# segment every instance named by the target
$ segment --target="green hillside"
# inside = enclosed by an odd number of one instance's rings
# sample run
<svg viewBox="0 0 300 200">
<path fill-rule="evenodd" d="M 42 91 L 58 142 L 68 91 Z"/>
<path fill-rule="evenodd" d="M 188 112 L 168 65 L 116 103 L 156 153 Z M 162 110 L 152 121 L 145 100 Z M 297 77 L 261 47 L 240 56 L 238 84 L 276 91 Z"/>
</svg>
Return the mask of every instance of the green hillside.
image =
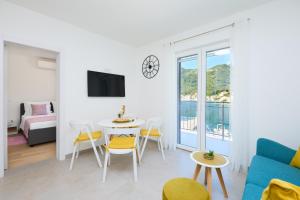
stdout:
<svg viewBox="0 0 300 200">
<path fill-rule="evenodd" d="M 207 86 L 206 85 L 207 91 L 207 96 L 217 95 L 218 94 L 223 91 L 229 91 L 230 89 L 230 66 L 225 64 L 221 65 L 218 65 L 209 69 L 207 72 L 207 78 L 206 82 Z"/>
<path fill-rule="evenodd" d="M 184 95 L 193 95 L 197 93 L 197 69 L 183 69 L 182 67 L 181 72 L 181 94 Z"/>
<path fill-rule="evenodd" d="M 229 93 L 230 87 L 230 66 L 225 64 L 221 65 L 218 65 L 211 68 L 207 70 L 207 78 L 206 82 L 207 86 L 207 96 L 211 96 L 216 95 L 224 91 L 228 91 Z M 197 69 L 181 69 L 181 95 L 195 95 L 197 92 Z"/>
</svg>

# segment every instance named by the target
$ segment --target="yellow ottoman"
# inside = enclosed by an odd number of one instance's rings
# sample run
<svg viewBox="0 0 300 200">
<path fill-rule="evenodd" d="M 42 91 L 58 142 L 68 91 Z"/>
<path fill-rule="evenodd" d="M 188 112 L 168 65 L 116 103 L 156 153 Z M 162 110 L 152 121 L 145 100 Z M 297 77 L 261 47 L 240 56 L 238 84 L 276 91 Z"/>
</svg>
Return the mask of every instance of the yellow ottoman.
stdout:
<svg viewBox="0 0 300 200">
<path fill-rule="evenodd" d="M 169 181 L 164 185 L 163 190 L 162 199 L 165 200 L 210 200 L 210 197 L 208 192 L 204 186 L 197 182 L 191 179 L 185 178 L 177 178 Z"/>
</svg>

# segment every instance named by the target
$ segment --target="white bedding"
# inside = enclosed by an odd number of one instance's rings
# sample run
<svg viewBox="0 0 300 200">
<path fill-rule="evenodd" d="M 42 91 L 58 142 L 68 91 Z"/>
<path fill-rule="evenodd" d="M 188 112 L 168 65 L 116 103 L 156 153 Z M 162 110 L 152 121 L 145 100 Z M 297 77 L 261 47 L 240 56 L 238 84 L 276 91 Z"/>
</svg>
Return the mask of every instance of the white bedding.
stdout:
<svg viewBox="0 0 300 200">
<path fill-rule="evenodd" d="M 38 129 L 54 127 L 56 126 L 56 121 L 46 121 L 42 122 L 38 122 L 32 123 L 30 125 L 30 130 L 34 130 Z M 24 132 L 25 120 L 28 119 L 38 117 L 41 115 L 33 116 L 29 116 L 23 115 L 21 121 L 20 127 Z M 44 115 L 47 116 L 53 116 L 57 115 L 54 113 L 52 113 L 48 115 Z"/>
</svg>

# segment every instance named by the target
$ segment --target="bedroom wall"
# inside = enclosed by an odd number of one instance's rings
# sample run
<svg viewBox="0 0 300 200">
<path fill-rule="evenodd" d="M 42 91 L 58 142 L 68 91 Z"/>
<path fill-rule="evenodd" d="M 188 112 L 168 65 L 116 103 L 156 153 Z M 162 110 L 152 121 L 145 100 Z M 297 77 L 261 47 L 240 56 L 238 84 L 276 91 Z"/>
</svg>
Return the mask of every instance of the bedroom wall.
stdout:
<svg viewBox="0 0 300 200">
<path fill-rule="evenodd" d="M 264 137 L 272 139 L 296 149 L 299 145 L 299 136 L 300 130 L 298 123 L 300 116 L 300 92 L 299 88 L 300 82 L 299 76 L 300 72 L 299 63 L 300 30 L 299 23 L 300 15 L 299 11 L 300 7 L 300 2 L 296 0 L 277 0 L 251 10 L 245 11 L 204 26 L 172 36 L 148 45 L 139 48 L 137 59 L 137 68 L 140 69 L 142 61 L 147 55 L 152 54 L 156 55 L 160 59 L 161 65 L 160 71 L 158 76 L 152 80 L 141 78 L 140 82 L 142 95 L 141 102 L 148 107 L 142 106 L 141 109 L 146 116 L 157 115 L 164 115 L 166 126 L 165 132 L 170 132 L 175 135 L 176 133 L 176 100 L 177 84 L 176 80 L 177 72 L 174 52 L 185 49 L 189 49 L 231 37 L 232 36 L 224 31 L 212 33 L 205 36 L 175 45 L 170 47 L 169 42 L 219 27 L 223 26 L 237 20 L 251 18 L 250 44 L 251 44 L 249 57 L 251 61 L 249 73 L 250 86 L 248 102 L 244 102 L 250 106 L 250 113 L 244 113 L 249 116 L 250 138 L 249 143 L 250 157 L 255 154 L 257 138 Z M 152 91 L 152 93 L 148 93 L 144 91 Z"/>
<path fill-rule="evenodd" d="M 6 59 L 7 75 L 7 92 L 8 96 L 7 103 L 8 108 L 7 112 L 8 116 L 7 117 L 8 121 L 12 120 L 19 125 L 20 121 L 20 103 L 28 101 L 45 101 L 55 100 L 56 92 L 56 70 L 43 69 L 38 67 L 38 59 L 43 58 L 56 59 L 57 53 L 40 49 L 27 47 L 27 46 L 18 45 L 11 43 L 7 43 L 5 49 L 7 57 Z"/>
<path fill-rule="evenodd" d="M 128 113 L 138 113 L 139 109 L 138 105 L 139 97 L 137 93 L 139 86 L 136 81 L 136 72 L 134 59 L 135 49 L 131 47 L 84 30 L 64 22 L 40 14 L 6 2 L 0 1 L 0 35 L 5 39 L 23 41 L 34 46 L 41 46 L 62 52 L 61 62 L 63 73 L 61 79 L 61 86 L 64 90 L 62 107 L 63 111 L 63 119 L 61 123 L 63 129 L 62 134 L 63 139 L 64 153 L 69 154 L 72 150 L 73 136 L 68 124 L 71 119 L 88 119 L 96 122 L 105 119 L 115 117 L 122 104 L 126 104 Z M 87 97 L 87 69 L 125 75 L 126 93 L 126 98 L 91 98 Z"/>
</svg>

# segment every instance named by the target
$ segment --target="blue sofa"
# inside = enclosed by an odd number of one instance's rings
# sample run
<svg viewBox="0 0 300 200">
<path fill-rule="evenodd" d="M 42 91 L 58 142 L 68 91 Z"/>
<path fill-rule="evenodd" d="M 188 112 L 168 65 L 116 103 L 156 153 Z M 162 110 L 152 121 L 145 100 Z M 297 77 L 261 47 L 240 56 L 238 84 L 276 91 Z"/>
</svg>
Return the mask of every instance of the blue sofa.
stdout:
<svg viewBox="0 0 300 200">
<path fill-rule="evenodd" d="M 243 200 L 260 200 L 263 191 L 268 185 L 271 179 L 276 178 L 292 183 L 296 185 L 300 186 L 300 169 L 290 166 L 289 164 L 296 152 L 296 151 L 278 143 L 267 139 L 262 138 L 257 140 L 257 150 L 256 154 L 253 158 L 251 164 L 249 168 L 248 174 L 243 195 Z"/>
</svg>

